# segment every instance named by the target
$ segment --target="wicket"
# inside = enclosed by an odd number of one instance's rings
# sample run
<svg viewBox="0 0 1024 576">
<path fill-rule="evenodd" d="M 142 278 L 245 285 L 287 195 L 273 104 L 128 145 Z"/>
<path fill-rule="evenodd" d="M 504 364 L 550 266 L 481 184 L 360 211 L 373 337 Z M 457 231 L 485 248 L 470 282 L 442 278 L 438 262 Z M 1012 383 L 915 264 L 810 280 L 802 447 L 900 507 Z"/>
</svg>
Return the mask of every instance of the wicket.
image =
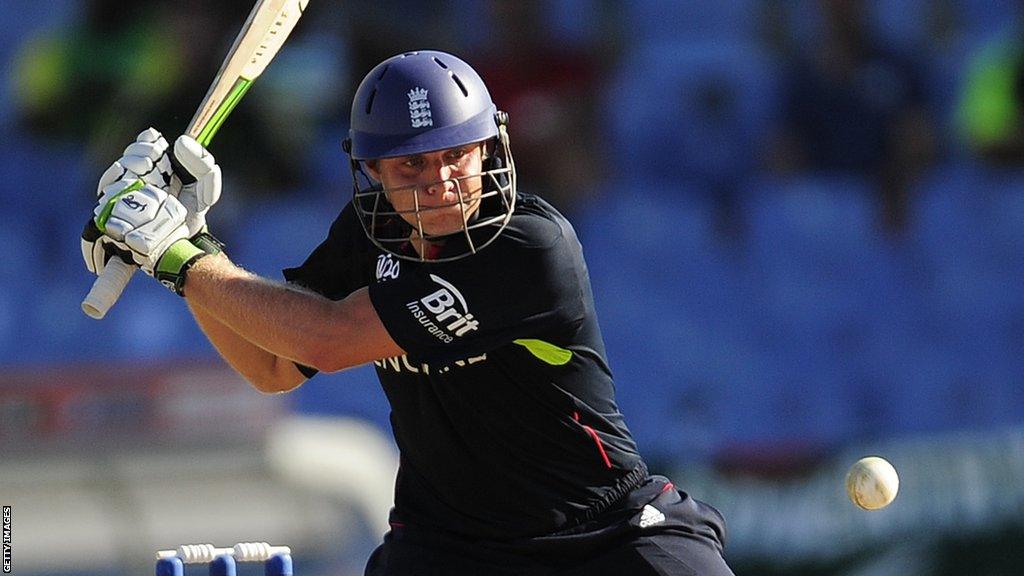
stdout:
<svg viewBox="0 0 1024 576">
<path fill-rule="evenodd" d="M 156 576 L 185 576 L 185 564 L 207 564 L 209 576 L 236 576 L 236 562 L 264 562 L 264 576 L 293 576 L 292 562 L 289 548 L 285 546 L 272 546 L 264 542 L 240 543 L 231 548 L 217 548 L 210 544 L 195 544 L 179 546 L 176 550 L 158 550 L 155 571 Z"/>
</svg>

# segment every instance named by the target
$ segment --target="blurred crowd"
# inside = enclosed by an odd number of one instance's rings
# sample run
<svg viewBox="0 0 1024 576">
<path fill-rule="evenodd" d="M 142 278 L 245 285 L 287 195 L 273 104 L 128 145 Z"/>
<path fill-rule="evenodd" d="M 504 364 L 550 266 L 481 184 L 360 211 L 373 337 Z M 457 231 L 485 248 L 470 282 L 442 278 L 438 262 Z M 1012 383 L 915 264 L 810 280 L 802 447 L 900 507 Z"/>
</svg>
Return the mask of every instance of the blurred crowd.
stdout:
<svg viewBox="0 0 1024 576">
<path fill-rule="evenodd" d="M 340 145 L 347 129 L 349 99 L 362 75 L 381 59 L 404 50 L 427 47 L 460 54 L 480 71 L 499 106 L 510 113 L 512 141 L 522 188 L 547 198 L 576 221 L 585 241 L 620 383 L 649 387 L 661 379 L 680 400 L 666 420 L 684 414 L 690 426 L 712 417 L 707 393 L 743 396 L 743 385 L 782 390 L 793 371 L 811 375 L 778 400 L 801 395 L 821 376 L 848 375 L 832 389 L 848 394 L 852 419 L 875 410 L 855 388 L 880 389 L 916 370 L 917 351 L 932 349 L 950 387 L 940 402 L 959 399 L 965 386 L 998 388 L 990 404 L 1000 405 L 1017 367 L 1008 359 L 1023 340 L 1024 306 L 1009 288 L 1020 257 L 1021 180 L 1014 171 L 1024 160 L 1024 48 L 1021 31 L 1024 4 L 1011 0 L 638 0 L 450 1 L 358 0 L 334 3 L 313 0 L 293 37 L 210 146 L 225 171 L 226 193 L 210 220 L 241 264 L 272 277 L 307 254 L 350 194 L 349 169 Z M 7 365 L 61 363 L 103 357 L 85 338 L 96 326 L 77 315 L 77 298 L 90 281 L 78 262 L 77 232 L 94 199 L 94 180 L 137 132 L 151 125 L 172 136 L 184 130 L 252 2 L 47 0 L 21 3 L 23 25 L 3 27 L 2 56 L 8 62 L 0 106 L 4 204 L 24 206 L 29 217 L 2 230 L 12 273 L 0 282 L 0 360 Z M 123 320 L 106 325 L 116 342 L 148 357 L 213 354 L 175 302 L 152 290 L 125 299 Z M 640 326 L 618 301 L 640 292 L 650 296 L 642 304 L 664 320 L 644 354 L 625 353 Z M 1000 367 L 997 376 L 964 378 L 975 366 L 951 363 L 975 327 L 1000 339 L 976 356 L 978 363 Z M 1015 394 L 1003 419 L 1022 415 Z"/>
<path fill-rule="evenodd" d="M 329 187 L 344 193 L 345 183 L 329 179 L 345 168 L 338 144 L 346 129 L 348 102 L 358 80 L 375 62 L 402 50 L 425 46 L 463 55 L 484 74 L 499 105 L 512 114 L 523 182 L 569 212 L 595 199 L 608 177 L 693 179 L 731 211 L 738 181 L 755 173 L 788 174 L 810 171 L 847 172 L 869 176 L 877 194 L 881 227 L 894 234 L 905 226 L 914 184 L 935 164 L 973 159 L 1001 167 L 1021 161 L 1019 7 L 1012 1 L 728 0 L 711 4 L 687 1 L 618 3 L 592 0 L 412 2 L 360 0 L 342 3 L 315 3 L 271 72 L 218 136 L 214 151 L 235 182 L 230 193 L 251 196 L 291 194 Z M 9 134 L 82 151 L 87 175 L 100 172 L 141 127 L 152 125 L 172 135 L 184 129 L 251 3 L 149 0 L 127 4 L 106 0 L 60 0 L 61 8 L 20 33 L 8 31 Z"/>
</svg>

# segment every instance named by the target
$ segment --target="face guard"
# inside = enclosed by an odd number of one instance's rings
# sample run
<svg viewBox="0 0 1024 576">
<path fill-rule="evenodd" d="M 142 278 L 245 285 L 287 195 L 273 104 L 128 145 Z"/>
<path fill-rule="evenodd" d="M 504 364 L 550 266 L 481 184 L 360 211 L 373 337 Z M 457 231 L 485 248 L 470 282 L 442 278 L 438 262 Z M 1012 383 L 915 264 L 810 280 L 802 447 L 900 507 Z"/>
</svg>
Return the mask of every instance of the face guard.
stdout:
<svg viewBox="0 0 1024 576">
<path fill-rule="evenodd" d="M 493 141 L 494 153 L 485 159 L 483 169 L 479 174 L 462 175 L 425 186 L 408 186 L 385 188 L 378 184 L 366 173 L 363 163 L 351 159 L 354 184 L 353 204 L 367 237 L 379 248 L 400 258 L 409 260 L 438 262 L 456 260 L 478 252 L 496 239 L 508 223 L 514 211 L 516 192 L 516 176 L 505 124 L 500 124 L 498 137 Z M 423 218 L 432 212 L 450 209 L 457 206 L 461 216 L 461 229 L 441 234 L 432 234 L 424 227 Z M 430 185 L 450 184 L 456 197 L 453 202 L 432 206 L 424 206 L 420 199 Z M 422 249 L 419 254 L 407 248 L 411 238 L 419 238 L 432 243 L 443 242 L 445 246 L 439 255 L 429 255 Z M 401 195 L 412 201 L 400 202 L 412 207 L 398 211 L 389 199 Z M 476 190 L 469 189 L 474 179 L 480 179 L 480 187 Z"/>
<path fill-rule="evenodd" d="M 362 81 L 353 99 L 350 136 L 343 145 L 350 156 L 353 178 L 353 204 L 367 237 L 380 249 L 406 260 L 439 262 L 456 260 L 476 253 L 494 241 L 502 232 L 513 214 L 516 194 L 516 175 L 507 132 L 507 114 L 497 111 L 482 80 L 468 64 L 449 54 L 432 50 L 403 54 L 387 59 L 372 70 Z M 366 169 L 366 161 L 445 150 L 483 142 L 486 154 L 480 174 L 465 174 L 429 185 L 395 187 L 386 189 L 370 177 Z M 457 208 L 462 224 L 456 229 L 434 234 L 423 224 L 432 212 Z M 427 206 L 421 200 L 432 185 L 450 186 L 457 198 L 442 206 Z M 409 243 L 420 239 L 441 246 L 438 252 L 410 250 Z M 481 182 L 477 190 L 470 189 L 477 178 Z M 404 207 L 398 211 L 391 200 Z"/>
</svg>

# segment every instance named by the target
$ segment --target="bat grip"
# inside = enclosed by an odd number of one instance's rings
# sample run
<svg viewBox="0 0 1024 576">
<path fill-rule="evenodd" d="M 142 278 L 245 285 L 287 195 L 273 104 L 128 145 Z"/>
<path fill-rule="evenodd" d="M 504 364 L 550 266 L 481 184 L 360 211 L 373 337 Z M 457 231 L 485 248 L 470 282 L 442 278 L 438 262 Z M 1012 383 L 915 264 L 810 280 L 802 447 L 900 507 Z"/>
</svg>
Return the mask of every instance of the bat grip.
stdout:
<svg viewBox="0 0 1024 576">
<path fill-rule="evenodd" d="M 90 317 L 98 320 L 103 318 L 107 312 L 118 299 L 137 268 L 133 265 L 127 264 L 118 257 L 113 257 L 107 263 L 103 271 L 97 278 L 81 305 L 83 312 Z"/>
</svg>

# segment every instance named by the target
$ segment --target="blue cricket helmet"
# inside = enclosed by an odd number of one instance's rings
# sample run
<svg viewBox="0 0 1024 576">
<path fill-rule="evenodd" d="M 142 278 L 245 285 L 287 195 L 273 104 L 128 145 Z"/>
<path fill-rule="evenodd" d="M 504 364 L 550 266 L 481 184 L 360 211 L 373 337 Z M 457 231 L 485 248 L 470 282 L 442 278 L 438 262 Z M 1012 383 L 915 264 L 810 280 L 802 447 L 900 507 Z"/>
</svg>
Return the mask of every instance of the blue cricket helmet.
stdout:
<svg viewBox="0 0 1024 576">
<path fill-rule="evenodd" d="M 394 56 L 382 62 L 369 72 L 359 86 L 353 99 L 350 135 L 352 158 L 359 160 L 393 157 L 454 147 L 498 137 L 497 110 L 482 79 L 467 63 L 452 55 L 437 51 L 418 51 Z"/>
<path fill-rule="evenodd" d="M 425 261 L 428 257 L 411 255 L 404 248 L 414 231 L 420 238 L 463 246 L 463 250 L 448 250 L 443 257 L 431 257 L 431 261 L 455 260 L 475 253 L 495 240 L 508 223 L 514 210 L 516 191 L 516 176 L 507 133 L 507 115 L 497 110 L 483 81 L 473 68 L 457 57 L 440 51 L 417 51 L 404 53 L 384 60 L 367 74 L 357 89 L 352 104 L 349 137 L 342 145 L 350 157 L 354 182 L 353 204 L 366 234 L 376 246 L 403 259 Z M 462 209 L 463 223 L 461 232 L 434 237 L 423 229 L 419 216 L 426 208 L 397 212 L 387 197 L 394 194 L 421 194 L 416 188 L 386 189 L 369 177 L 363 166 L 366 161 L 444 150 L 484 141 L 487 154 L 482 173 L 483 190 L 463 192 L 460 179 L 450 179 L 459 190 L 458 206 Z"/>
</svg>

